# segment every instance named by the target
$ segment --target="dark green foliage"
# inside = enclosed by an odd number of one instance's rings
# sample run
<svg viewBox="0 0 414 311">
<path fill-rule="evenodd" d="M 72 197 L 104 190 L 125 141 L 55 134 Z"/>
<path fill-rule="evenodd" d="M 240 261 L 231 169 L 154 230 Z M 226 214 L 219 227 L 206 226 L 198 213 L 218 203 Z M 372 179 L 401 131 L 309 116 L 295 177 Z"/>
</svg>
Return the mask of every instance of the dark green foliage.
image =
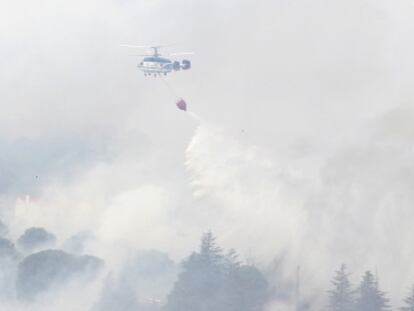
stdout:
<svg viewBox="0 0 414 311">
<path fill-rule="evenodd" d="M 18 239 L 17 243 L 23 250 L 28 252 L 32 252 L 47 248 L 51 248 L 55 246 L 56 240 L 56 236 L 51 233 L 47 231 L 43 228 L 37 227 L 33 227 L 26 230 L 20 238 Z"/>
<path fill-rule="evenodd" d="M 231 285 L 230 294 L 232 294 L 235 299 L 235 304 L 232 310 L 249 311 L 257 310 L 258 311 L 263 309 L 263 305 L 267 297 L 268 284 L 262 273 L 256 268 L 252 266 L 242 265 L 233 272 L 230 276 L 230 280 L 229 284 Z"/>
<path fill-rule="evenodd" d="M 0 237 L 6 237 L 8 233 L 8 228 L 0 219 Z"/>
<path fill-rule="evenodd" d="M 378 284 L 374 276 L 370 271 L 366 271 L 362 279 L 360 286 L 358 290 L 358 298 L 356 302 L 356 311 L 381 311 L 390 310 L 389 301 L 385 296 L 385 293 L 378 289 Z"/>
<path fill-rule="evenodd" d="M 402 311 L 414 311 L 414 285 L 411 289 L 409 294 L 404 300 L 405 305 L 399 309 Z"/>
<path fill-rule="evenodd" d="M 16 250 L 13 243 L 6 239 L 0 237 L 0 261 L 6 261 L 4 260 L 11 261 L 17 261 L 20 256 Z"/>
<path fill-rule="evenodd" d="M 329 291 L 329 310 L 336 311 L 352 311 L 355 303 L 354 297 L 355 293 L 352 289 L 349 279 L 349 273 L 347 273 L 345 265 L 342 265 L 340 269 L 336 271 L 335 275 L 331 281 L 333 285 L 333 290 Z"/>
<path fill-rule="evenodd" d="M 0 302 L 7 298 L 14 297 L 14 286 L 16 273 L 18 264 L 21 256 L 16 250 L 13 243 L 6 239 L 0 237 Z"/>
<path fill-rule="evenodd" d="M 200 251 L 192 254 L 183 264 L 183 270 L 180 276 L 168 298 L 167 304 L 164 309 L 167 311 L 180 311 L 184 310 L 199 311 L 258 311 L 262 310 L 266 299 L 268 284 L 261 272 L 256 268 L 251 266 L 243 265 L 238 261 L 235 251 L 230 251 L 227 256 L 223 254 L 223 250 L 216 245 L 215 239 L 212 234 L 209 232 L 202 236 Z"/>
<path fill-rule="evenodd" d="M 48 250 L 33 254 L 25 258 L 19 265 L 16 285 L 17 293 L 20 299 L 29 301 L 35 298 L 37 294 L 44 292 L 53 287 L 63 285 L 72 278 L 77 276 L 83 279 L 93 278 L 103 265 L 103 261 L 97 257 L 91 256 L 77 256 L 69 254 L 59 250 Z"/>
</svg>

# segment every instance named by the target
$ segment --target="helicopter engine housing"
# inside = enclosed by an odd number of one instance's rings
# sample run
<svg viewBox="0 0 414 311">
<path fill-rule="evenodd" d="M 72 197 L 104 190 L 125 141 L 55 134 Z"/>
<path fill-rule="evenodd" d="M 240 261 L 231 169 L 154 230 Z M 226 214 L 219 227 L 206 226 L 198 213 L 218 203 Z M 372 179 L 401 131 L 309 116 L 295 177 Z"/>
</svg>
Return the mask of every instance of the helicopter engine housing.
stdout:
<svg viewBox="0 0 414 311">
<path fill-rule="evenodd" d="M 191 67 L 191 61 L 187 60 L 183 60 L 181 63 L 181 69 L 186 70 L 190 69 Z"/>
<path fill-rule="evenodd" d="M 173 70 L 177 71 L 181 69 L 181 66 L 179 61 L 174 61 L 173 66 Z"/>
</svg>

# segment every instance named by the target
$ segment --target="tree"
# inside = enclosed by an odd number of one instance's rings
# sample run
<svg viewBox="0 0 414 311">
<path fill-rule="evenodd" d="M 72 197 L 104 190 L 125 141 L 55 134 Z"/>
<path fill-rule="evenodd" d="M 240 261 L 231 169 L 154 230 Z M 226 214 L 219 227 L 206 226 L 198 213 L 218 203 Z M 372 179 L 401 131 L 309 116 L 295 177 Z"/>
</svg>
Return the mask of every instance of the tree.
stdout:
<svg viewBox="0 0 414 311">
<path fill-rule="evenodd" d="M 333 285 L 334 289 L 329 292 L 329 310 L 336 311 L 349 311 L 353 309 L 355 302 L 355 298 L 354 300 L 355 293 L 352 289 L 351 284 L 349 280 L 349 274 L 346 270 L 346 265 L 342 265 L 338 271 L 336 271 L 335 275 L 331 281 Z"/>
<path fill-rule="evenodd" d="M 8 228 L 0 219 L 0 237 L 6 237 L 8 233 Z"/>
<path fill-rule="evenodd" d="M 194 311 L 211 310 L 218 310 L 214 305 L 216 292 L 222 283 L 219 263 L 223 258 L 221 249 L 216 245 L 215 240 L 211 232 L 207 232 L 202 236 L 200 248 L 199 252 L 192 253 L 182 264 L 183 270 L 180 274 L 178 279 L 168 297 L 166 308 L 167 311 L 173 311 L 190 310 Z"/>
<path fill-rule="evenodd" d="M 81 256 L 72 255 L 60 250 L 46 250 L 27 256 L 19 263 L 16 283 L 17 297 L 23 301 L 31 301 L 35 299 L 37 295 L 48 292 L 52 288 L 59 288 L 59 286 L 67 284 L 71 280 L 76 277 L 81 277 L 82 280 L 86 282 L 94 279 L 102 269 L 104 264 L 103 260 L 93 256 L 89 256 L 85 255 Z"/>
<path fill-rule="evenodd" d="M 399 309 L 402 311 L 414 311 L 414 286 L 413 286 L 410 291 L 409 296 L 408 296 L 404 299 L 405 305 Z"/>
<path fill-rule="evenodd" d="M 231 295 L 229 296 L 235 298 L 230 300 L 234 311 L 258 311 L 262 310 L 265 302 L 266 302 L 268 294 L 268 282 L 260 271 L 256 267 L 247 265 L 242 265 L 236 268 L 230 276 L 230 280 L 229 284 L 231 285 L 230 290 Z"/>
<path fill-rule="evenodd" d="M 203 234 L 202 239 L 201 237 L 200 253 L 199 253 L 202 260 L 203 260 L 210 265 L 219 265 L 224 260 L 223 251 L 216 243 L 216 239 L 213 235 L 211 231 L 206 232 L 208 233 Z"/>
<path fill-rule="evenodd" d="M 16 250 L 14 244 L 7 239 L 3 238 L 0 237 L 0 263 L 4 264 L 2 263 L 5 261 L 14 261 L 18 262 L 20 255 Z"/>
<path fill-rule="evenodd" d="M 378 289 L 378 283 L 373 275 L 370 271 L 366 271 L 362 279 L 360 286 L 358 290 L 358 298 L 356 304 L 356 311 L 383 311 L 390 310 L 389 301 L 390 300 L 385 297 L 385 293 Z"/>
<path fill-rule="evenodd" d="M 43 228 L 39 227 L 33 227 L 26 230 L 18 239 L 17 243 L 24 251 L 29 252 L 33 252 L 38 251 L 43 249 L 52 248 L 56 243 L 56 239 L 55 235 L 47 231 Z"/>
<path fill-rule="evenodd" d="M 268 284 L 261 272 L 256 268 L 251 266 L 243 265 L 238 261 L 235 251 L 230 251 L 227 255 L 223 255 L 223 250 L 216 244 L 215 239 L 211 232 L 207 232 L 202 236 L 200 250 L 192 254 L 183 263 L 183 270 L 168 297 L 167 303 L 165 307 L 165 311 L 181 311 L 185 310 L 198 311 L 258 311 L 262 310 L 266 298 Z"/>
<path fill-rule="evenodd" d="M 4 238 L 0 237 L 0 301 L 4 301 L 5 299 L 15 297 L 14 287 L 10 284 L 14 284 L 16 276 L 17 271 L 17 267 L 21 259 L 21 255 L 15 248 L 14 244 L 10 241 Z"/>
</svg>

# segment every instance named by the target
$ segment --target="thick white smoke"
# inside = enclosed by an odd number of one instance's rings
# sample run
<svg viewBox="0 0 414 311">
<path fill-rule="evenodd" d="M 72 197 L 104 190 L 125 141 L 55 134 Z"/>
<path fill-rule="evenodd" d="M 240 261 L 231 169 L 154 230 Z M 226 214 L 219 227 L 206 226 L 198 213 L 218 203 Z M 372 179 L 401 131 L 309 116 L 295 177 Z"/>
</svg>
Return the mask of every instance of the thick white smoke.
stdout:
<svg viewBox="0 0 414 311">
<path fill-rule="evenodd" d="M 348 142 L 337 144 L 332 152 L 326 153 L 319 152 L 312 163 L 315 167 L 309 169 L 308 155 L 299 162 L 295 157 L 281 165 L 277 153 L 271 158 L 263 153 L 259 147 L 243 143 L 243 133 L 232 133 L 216 126 L 200 125 L 187 151 L 187 167 L 191 174 L 191 183 L 195 196 L 200 200 L 208 202 L 210 212 L 202 215 L 208 217 L 213 227 L 228 245 L 234 245 L 246 254 L 268 262 L 277 257 L 283 258 L 285 271 L 293 280 L 296 265 L 302 265 L 303 291 L 309 297 L 315 295 L 323 302 L 331 273 L 342 263 L 349 264 L 355 283 L 364 270 L 370 269 L 379 273 L 381 287 L 391 293 L 392 298 L 397 301 L 414 280 L 414 271 L 409 261 L 414 251 L 411 220 L 414 215 L 412 208 L 414 200 L 411 189 L 414 183 L 414 167 L 411 160 L 414 155 L 414 110 L 405 106 L 388 112 L 372 120 L 369 126 L 361 124 L 357 133 L 349 133 Z"/>
</svg>

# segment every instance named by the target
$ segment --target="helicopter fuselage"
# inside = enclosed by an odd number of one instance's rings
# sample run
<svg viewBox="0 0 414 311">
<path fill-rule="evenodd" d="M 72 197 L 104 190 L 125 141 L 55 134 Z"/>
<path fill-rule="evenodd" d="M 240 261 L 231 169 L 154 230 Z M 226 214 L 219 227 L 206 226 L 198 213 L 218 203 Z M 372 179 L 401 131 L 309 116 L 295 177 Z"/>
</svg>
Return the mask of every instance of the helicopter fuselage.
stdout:
<svg viewBox="0 0 414 311">
<path fill-rule="evenodd" d="M 166 75 L 173 71 L 177 71 L 181 69 L 183 70 L 187 70 L 191 68 L 191 62 L 188 60 L 184 60 L 180 63 L 179 61 L 173 61 L 169 59 L 155 55 L 153 56 L 145 57 L 142 61 L 138 63 L 137 67 L 144 72 L 145 75 L 154 75 L 156 76 L 161 74 Z"/>
<path fill-rule="evenodd" d="M 145 73 L 150 75 L 153 74 L 165 74 L 165 75 L 172 71 L 173 71 L 174 63 L 169 59 L 156 56 L 152 56 L 150 57 L 146 57 L 139 63 L 138 63 L 137 67 Z"/>
</svg>

